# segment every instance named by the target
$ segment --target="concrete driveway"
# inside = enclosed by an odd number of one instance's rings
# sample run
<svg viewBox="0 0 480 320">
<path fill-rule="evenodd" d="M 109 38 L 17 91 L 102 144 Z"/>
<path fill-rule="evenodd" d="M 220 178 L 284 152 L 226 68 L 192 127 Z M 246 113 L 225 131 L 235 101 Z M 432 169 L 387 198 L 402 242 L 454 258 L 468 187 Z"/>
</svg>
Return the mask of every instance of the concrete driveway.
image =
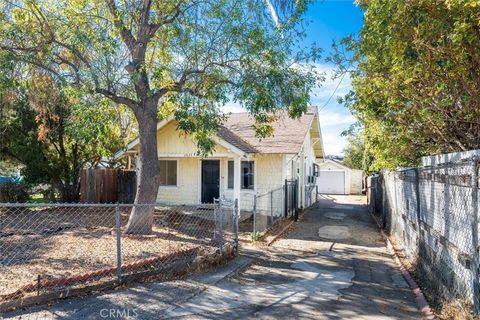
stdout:
<svg viewBox="0 0 480 320">
<path fill-rule="evenodd" d="M 7 318 L 38 319 L 168 319 L 174 318 L 197 319 L 233 319 L 237 318 L 284 319 L 298 318 L 307 319 L 420 319 L 421 315 L 416 307 L 414 295 L 405 282 L 367 212 L 364 204 L 365 198 L 360 196 L 322 196 L 319 206 L 308 210 L 288 235 L 266 250 L 244 248 L 240 256 L 225 266 L 207 274 L 186 280 L 146 284 L 87 297 L 60 301 L 52 306 L 26 310 L 3 316 Z"/>
</svg>

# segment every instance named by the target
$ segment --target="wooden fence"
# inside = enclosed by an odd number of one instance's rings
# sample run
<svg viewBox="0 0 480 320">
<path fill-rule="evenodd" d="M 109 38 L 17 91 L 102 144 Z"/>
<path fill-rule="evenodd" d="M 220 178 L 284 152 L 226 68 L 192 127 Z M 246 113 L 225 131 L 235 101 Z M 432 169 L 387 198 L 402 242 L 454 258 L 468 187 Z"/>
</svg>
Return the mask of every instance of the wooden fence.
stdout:
<svg viewBox="0 0 480 320">
<path fill-rule="evenodd" d="M 81 175 L 80 198 L 80 202 L 85 203 L 133 203 L 136 191 L 136 173 L 137 172 L 117 169 L 83 169 Z"/>
</svg>

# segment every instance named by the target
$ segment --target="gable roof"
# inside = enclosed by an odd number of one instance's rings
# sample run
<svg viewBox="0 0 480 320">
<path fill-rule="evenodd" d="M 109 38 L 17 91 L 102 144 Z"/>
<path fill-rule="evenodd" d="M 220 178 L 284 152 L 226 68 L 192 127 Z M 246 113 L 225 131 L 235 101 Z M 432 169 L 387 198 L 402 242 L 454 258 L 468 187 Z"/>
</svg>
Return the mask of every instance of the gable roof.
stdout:
<svg viewBox="0 0 480 320">
<path fill-rule="evenodd" d="M 255 122 L 252 116 L 248 112 L 228 114 L 216 133 L 218 137 L 217 142 L 233 149 L 240 154 L 258 153 L 273 154 L 295 154 L 300 152 L 308 132 L 312 129 L 316 140 L 320 142 L 320 147 L 318 147 L 323 158 L 323 148 L 321 141 L 321 134 L 315 107 L 310 107 L 307 112 L 297 119 L 291 119 L 285 110 L 277 112 L 277 120 L 272 123 L 273 135 L 262 139 L 256 138 L 254 126 Z M 132 152 L 131 150 L 138 146 L 139 140 L 138 138 L 133 141 L 125 148 L 121 150 L 114 155 L 115 159 L 121 158 L 124 154 Z M 174 119 L 161 120 L 157 125 L 158 130 Z M 315 126 L 311 127 L 316 120 Z"/>
<path fill-rule="evenodd" d="M 273 135 L 260 139 L 255 136 L 254 121 L 253 117 L 247 112 L 229 114 L 218 132 L 218 136 L 247 153 L 279 153 L 294 154 L 299 152 L 304 142 L 306 136 L 311 127 L 316 115 L 316 108 L 310 108 L 307 112 L 297 119 L 291 119 L 285 111 L 281 111 L 277 113 L 278 119 L 271 124 L 273 129 Z"/>
<path fill-rule="evenodd" d="M 329 163 L 331 163 L 337 166 L 348 170 L 353 170 L 341 162 L 337 160 L 333 159 L 326 159 L 326 160 L 320 163 L 317 164 L 321 167 Z"/>
</svg>

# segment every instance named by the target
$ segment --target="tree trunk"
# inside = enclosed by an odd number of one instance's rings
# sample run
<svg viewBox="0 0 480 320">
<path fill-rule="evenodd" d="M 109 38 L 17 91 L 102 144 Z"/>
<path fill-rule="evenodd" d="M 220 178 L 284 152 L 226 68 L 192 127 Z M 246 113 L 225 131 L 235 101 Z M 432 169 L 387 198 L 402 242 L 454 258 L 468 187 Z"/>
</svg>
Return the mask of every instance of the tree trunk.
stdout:
<svg viewBox="0 0 480 320">
<path fill-rule="evenodd" d="M 136 115 L 139 127 L 139 137 L 140 145 L 139 164 L 137 180 L 137 190 L 134 203 L 138 205 L 133 208 L 130 215 L 129 220 L 126 226 L 124 233 L 129 234 L 150 234 L 152 230 L 154 209 L 153 205 L 156 201 L 157 194 L 160 182 L 160 177 L 157 148 L 156 126 L 157 128 L 156 107 L 152 101 L 146 108 Z"/>
</svg>

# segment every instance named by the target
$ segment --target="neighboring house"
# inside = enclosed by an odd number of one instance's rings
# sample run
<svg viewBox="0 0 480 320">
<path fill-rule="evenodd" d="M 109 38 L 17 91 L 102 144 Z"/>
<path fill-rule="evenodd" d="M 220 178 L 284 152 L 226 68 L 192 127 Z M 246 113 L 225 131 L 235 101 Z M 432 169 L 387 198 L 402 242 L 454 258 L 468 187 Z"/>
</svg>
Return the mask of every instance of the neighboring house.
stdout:
<svg viewBox="0 0 480 320">
<path fill-rule="evenodd" d="M 344 165 L 340 161 L 329 159 L 319 163 L 319 174 L 316 181 L 319 193 L 328 194 L 362 194 L 362 189 L 363 174 L 362 170 L 352 169 Z"/>
<path fill-rule="evenodd" d="M 273 123 L 274 135 L 263 139 L 256 138 L 253 126 L 254 121 L 248 113 L 237 113 L 229 114 L 215 137 L 216 145 L 213 154 L 205 158 L 197 157 L 197 146 L 190 136 L 179 132 L 175 120 L 165 120 L 158 123 L 157 128 L 158 158 L 160 162 L 161 185 L 158 192 L 157 201 L 175 204 L 189 204 L 212 203 L 214 198 L 239 199 L 242 210 L 251 210 L 254 194 L 264 193 L 283 186 L 286 179 L 298 179 L 298 203 L 300 207 L 306 207 L 308 198 L 305 194 L 306 186 L 314 183 L 315 162 L 323 159 L 324 153 L 318 114 L 315 108 L 310 108 L 307 113 L 297 119 L 291 119 L 283 112 L 278 113 L 279 119 Z M 122 151 L 116 154 L 115 158 L 128 157 L 128 163 L 134 165 L 139 149 L 138 138 Z"/>
</svg>

